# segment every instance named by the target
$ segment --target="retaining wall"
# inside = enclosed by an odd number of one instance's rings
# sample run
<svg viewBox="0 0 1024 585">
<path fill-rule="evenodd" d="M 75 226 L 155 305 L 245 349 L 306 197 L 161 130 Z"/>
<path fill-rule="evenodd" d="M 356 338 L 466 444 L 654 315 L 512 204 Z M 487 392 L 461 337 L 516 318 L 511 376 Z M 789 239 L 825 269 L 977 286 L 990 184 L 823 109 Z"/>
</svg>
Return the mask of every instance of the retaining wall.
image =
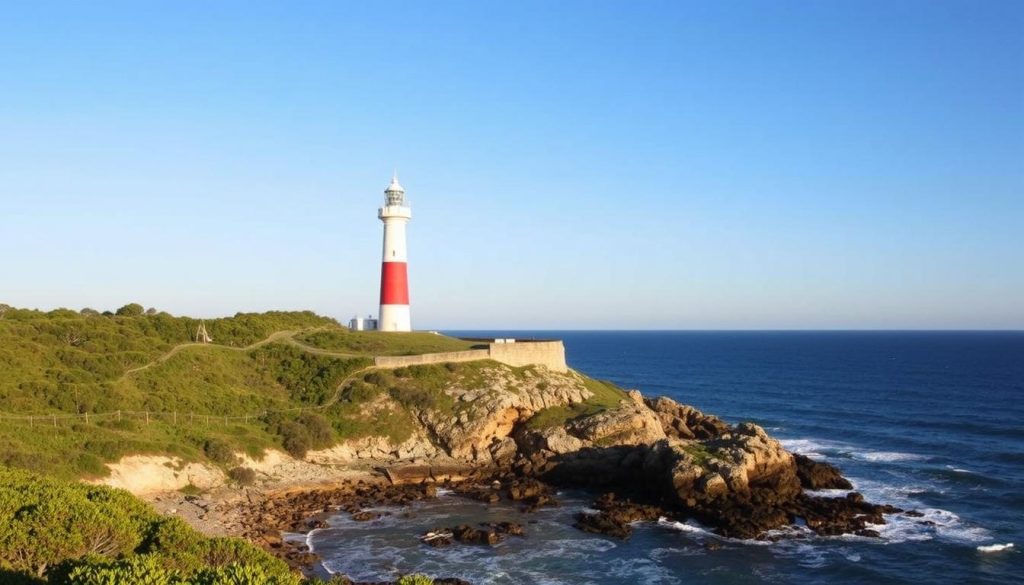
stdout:
<svg viewBox="0 0 1024 585">
<path fill-rule="evenodd" d="M 523 341 L 512 343 L 490 343 L 487 349 L 477 349 L 464 351 L 423 354 L 408 356 L 381 356 L 373 358 L 377 367 L 395 367 L 454 362 L 464 362 L 491 359 L 515 367 L 534 365 L 544 366 L 553 371 L 564 373 L 568 371 L 565 356 L 563 341 Z"/>
<path fill-rule="evenodd" d="M 490 353 L 488 349 L 471 350 L 452 352 L 433 353 L 405 356 L 379 356 L 374 358 L 375 365 L 381 367 L 401 367 L 405 366 L 456 362 L 463 362 L 490 359 Z"/>
</svg>

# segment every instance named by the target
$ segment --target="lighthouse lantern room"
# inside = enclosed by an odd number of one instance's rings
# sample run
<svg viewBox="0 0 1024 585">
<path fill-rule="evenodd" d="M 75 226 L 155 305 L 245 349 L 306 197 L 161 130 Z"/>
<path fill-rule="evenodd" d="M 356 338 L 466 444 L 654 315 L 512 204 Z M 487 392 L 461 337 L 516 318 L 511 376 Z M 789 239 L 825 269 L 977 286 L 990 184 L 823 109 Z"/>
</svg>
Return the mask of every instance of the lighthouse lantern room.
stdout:
<svg viewBox="0 0 1024 585">
<path fill-rule="evenodd" d="M 379 319 L 378 324 L 380 331 L 412 331 L 409 301 L 407 266 L 406 226 L 411 218 L 411 210 L 405 201 L 405 192 L 394 173 L 390 184 L 385 191 L 385 205 L 379 209 L 378 216 L 384 226 Z"/>
</svg>

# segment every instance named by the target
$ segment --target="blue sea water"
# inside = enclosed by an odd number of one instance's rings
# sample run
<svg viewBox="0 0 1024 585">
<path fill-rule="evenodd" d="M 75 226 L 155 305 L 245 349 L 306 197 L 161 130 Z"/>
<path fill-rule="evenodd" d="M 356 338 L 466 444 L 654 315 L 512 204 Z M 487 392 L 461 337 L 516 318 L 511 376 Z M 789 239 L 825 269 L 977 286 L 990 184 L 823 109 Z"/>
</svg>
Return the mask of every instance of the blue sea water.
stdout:
<svg viewBox="0 0 1024 585">
<path fill-rule="evenodd" d="M 649 395 L 666 395 L 732 422 L 755 421 L 784 442 L 788 449 L 836 464 L 869 500 L 923 512 L 922 519 L 891 515 L 880 539 L 853 537 L 823 538 L 804 534 L 772 544 L 719 539 L 696 524 L 650 523 L 639 525 L 628 541 L 585 534 L 571 528 L 571 516 L 590 502 L 586 493 L 561 493 L 563 507 L 525 516 L 512 506 L 487 506 L 448 495 L 371 523 L 356 523 L 340 515 L 308 538 L 328 569 L 362 579 L 384 579 L 409 571 L 461 577 L 476 584 L 533 583 L 723 583 L 1024 583 L 1024 332 L 504 332 L 455 332 L 508 337 L 564 338 L 571 367 Z M 459 546 L 436 550 L 420 544 L 414 536 L 432 527 L 506 519 L 522 522 L 529 532 L 525 539 L 513 538 L 494 548 Z"/>
</svg>

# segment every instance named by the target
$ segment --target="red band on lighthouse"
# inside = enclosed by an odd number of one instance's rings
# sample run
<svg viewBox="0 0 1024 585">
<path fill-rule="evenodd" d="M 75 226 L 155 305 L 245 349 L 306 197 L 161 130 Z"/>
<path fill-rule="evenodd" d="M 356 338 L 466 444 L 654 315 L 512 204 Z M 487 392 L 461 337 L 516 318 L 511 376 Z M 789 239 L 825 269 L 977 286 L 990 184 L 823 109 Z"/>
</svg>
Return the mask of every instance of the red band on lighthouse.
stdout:
<svg viewBox="0 0 1024 585">
<path fill-rule="evenodd" d="M 407 272 L 407 264 L 404 262 L 382 262 L 381 284 L 380 305 L 409 305 L 409 298 Z"/>
</svg>

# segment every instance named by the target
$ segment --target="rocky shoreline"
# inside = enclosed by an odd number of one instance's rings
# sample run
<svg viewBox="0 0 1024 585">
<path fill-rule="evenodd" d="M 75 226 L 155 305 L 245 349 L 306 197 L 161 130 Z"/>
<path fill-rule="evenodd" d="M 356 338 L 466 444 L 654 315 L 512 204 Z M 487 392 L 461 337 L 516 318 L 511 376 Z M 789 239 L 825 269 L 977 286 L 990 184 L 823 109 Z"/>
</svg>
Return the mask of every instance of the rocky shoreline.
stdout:
<svg viewBox="0 0 1024 585">
<path fill-rule="evenodd" d="M 866 502 L 860 494 L 852 491 L 841 497 L 824 497 L 810 492 L 821 490 L 850 490 L 854 487 L 834 466 L 787 452 L 780 443 L 751 422 L 732 425 L 666 398 L 646 399 L 634 390 L 614 409 L 542 428 L 517 423 L 506 426 L 503 437 L 491 437 L 489 449 L 467 449 L 472 455 L 459 462 L 386 463 L 377 473 L 311 489 L 244 490 L 244 497 L 220 500 L 211 511 L 228 519 L 228 531 L 253 541 L 307 574 L 318 558 L 302 544 L 282 539 L 282 533 L 305 533 L 325 526 L 327 517 L 344 512 L 357 522 L 378 519 L 381 507 L 399 508 L 437 497 L 439 487 L 449 489 L 456 495 L 489 504 L 514 501 L 525 513 L 556 504 L 558 488 L 583 488 L 594 494 L 593 511 L 576 515 L 575 528 L 616 538 L 630 538 L 635 521 L 696 521 L 725 538 L 773 540 L 786 538 L 786 527 L 801 526 L 820 536 L 851 534 L 870 538 L 880 536 L 875 527 L 886 523 L 885 514 L 917 515 L 891 506 Z M 488 525 L 439 526 L 423 534 L 409 534 L 427 546 L 494 545 L 508 538 L 530 538 L 522 526 L 511 523 Z M 441 575 L 435 583 L 463 583 Z"/>
</svg>

